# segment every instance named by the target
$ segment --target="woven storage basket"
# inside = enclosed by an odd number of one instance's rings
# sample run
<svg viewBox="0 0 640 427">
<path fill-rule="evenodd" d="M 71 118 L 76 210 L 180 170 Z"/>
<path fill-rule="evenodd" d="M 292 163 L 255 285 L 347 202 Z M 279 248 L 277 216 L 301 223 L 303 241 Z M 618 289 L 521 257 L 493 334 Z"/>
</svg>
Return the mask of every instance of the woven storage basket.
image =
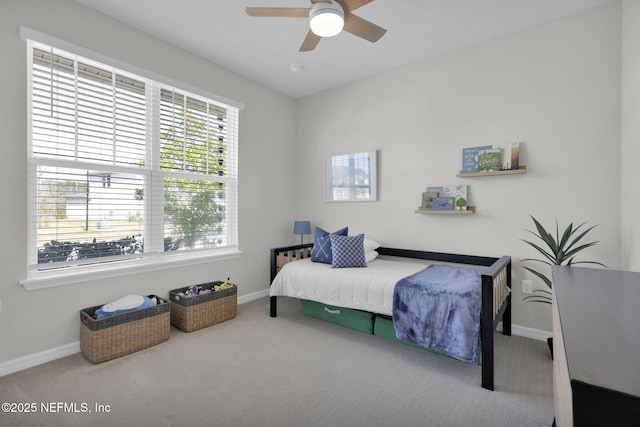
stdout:
<svg viewBox="0 0 640 427">
<path fill-rule="evenodd" d="M 179 329 L 186 332 L 190 332 L 210 326 L 234 318 L 237 313 L 237 286 L 235 284 L 230 288 L 194 296 L 179 295 L 186 291 L 188 287 L 181 288 L 170 291 L 171 311 L 171 323 Z M 214 285 L 220 284 L 223 282 L 214 282 L 200 285 L 204 289 L 213 289 Z"/>
<path fill-rule="evenodd" d="M 91 317 L 100 306 L 86 308 L 80 311 L 81 326 L 80 331 L 80 345 L 81 351 L 90 362 L 99 363 L 141 350 L 163 342 L 169 338 L 170 328 L 170 305 L 168 301 L 158 297 L 158 304 L 153 306 L 96 320 Z"/>
</svg>

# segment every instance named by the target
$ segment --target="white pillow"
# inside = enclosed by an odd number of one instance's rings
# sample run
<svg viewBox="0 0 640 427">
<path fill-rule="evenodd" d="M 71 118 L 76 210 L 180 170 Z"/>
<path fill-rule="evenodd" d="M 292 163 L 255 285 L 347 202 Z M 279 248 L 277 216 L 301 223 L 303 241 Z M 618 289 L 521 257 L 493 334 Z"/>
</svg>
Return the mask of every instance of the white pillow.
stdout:
<svg viewBox="0 0 640 427">
<path fill-rule="evenodd" d="M 365 237 L 364 242 L 365 262 L 369 263 L 377 258 L 379 254 L 375 250 L 382 245 L 376 241 L 369 238 Z"/>
<path fill-rule="evenodd" d="M 381 246 L 381 244 L 371 239 L 365 237 L 364 240 L 364 248 L 365 254 L 369 252 L 375 251 L 375 250 Z"/>
<path fill-rule="evenodd" d="M 377 251 L 372 251 L 368 252 L 365 252 L 365 262 L 368 263 L 376 259 L 378 256 L 379 255 Z"/>
</svg>

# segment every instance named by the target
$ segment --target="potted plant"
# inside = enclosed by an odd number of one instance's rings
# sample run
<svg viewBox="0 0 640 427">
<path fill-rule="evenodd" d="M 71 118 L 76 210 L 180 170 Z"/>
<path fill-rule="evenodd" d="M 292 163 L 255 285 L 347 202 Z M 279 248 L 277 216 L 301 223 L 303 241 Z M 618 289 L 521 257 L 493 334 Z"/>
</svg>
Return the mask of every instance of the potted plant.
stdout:
<svg viewBox="0 0 640 427">
<path fill-rule="evenodd" d="M 536 227 L 536 231 L 526 230 L 538 239 L 541 242 L 520 239 L 538 251 L 544 257 L 541 259 L 529 258 L 521 260 L 524 262 L 535 262 L 545 264 L 550 266 L 555 265 L 565 265 L 569 266 L 579 264 L 593 264 L 607 267 L 603 264 L 595 261 L 576 261 L 575 258 L 578 253 L 598 243 L 597 241 L 585 243 L 579 243 L 596 225 L 583 229 L 586 223 L 582 223 L 575 227 L 571 222 L 560 235 L 557 219 L 556 226 L 555 236 L 546 230 L 538 220 L 530 215 Z M 543 281 L 548 289 L 539 289 L 533 290 L 534 294 L 523 298 L 523 301 L 551 304 L 552 300 L 551 296 L 552 282 L 548 275 L 532 267 L 524 266 L 525 269 Z M 552 338 L 547 339 L 552 358 L 553 354 Z"/>
</svg>

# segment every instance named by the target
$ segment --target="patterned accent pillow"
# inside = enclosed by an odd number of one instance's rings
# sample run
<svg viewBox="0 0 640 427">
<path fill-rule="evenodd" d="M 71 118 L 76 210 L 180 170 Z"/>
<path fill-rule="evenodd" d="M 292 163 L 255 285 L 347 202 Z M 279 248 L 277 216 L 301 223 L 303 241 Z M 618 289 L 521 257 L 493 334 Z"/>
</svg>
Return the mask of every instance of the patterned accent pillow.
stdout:
<svg viewBox="0 0 640 427">
<path fill-rule="evenodd" d="M 330 234 L 330 233 L 319 227 L 315 227 L 314 232 L 314 243 L 311 254 L 311 261 L 324 263 L 328 264 L 332 264 L 332 247 L 330 237 L 330 235 L 334 235 L 347 236 L 348 232 L 348 227 L 345 227 Z"/>
<path fill-rule="evenodd" d="M 331 264 L 332 268 L 342 268 L 363 267 L 367 267 L 365 260 L 364 247 L 364 234 L 360 234 L 355 236 L 346 236 L 330 235 L 333 254 L 332 262 Z"/>
</svg>

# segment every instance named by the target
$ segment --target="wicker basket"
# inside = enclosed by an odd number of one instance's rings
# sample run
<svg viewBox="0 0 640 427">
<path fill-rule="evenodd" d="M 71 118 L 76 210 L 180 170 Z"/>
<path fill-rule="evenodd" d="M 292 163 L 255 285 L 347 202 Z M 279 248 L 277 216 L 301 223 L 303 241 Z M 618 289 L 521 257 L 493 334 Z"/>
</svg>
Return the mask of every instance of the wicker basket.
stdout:
<svg viewBox="0 0 640 427">
<path fill-rule="evenodd" d="M 179 329 L 186 332 L 190 332 L 210 326 L 234 318 L 237 313 L 237 286 L 234 285 L 229 288 L 199 295 L 193 296 L 179 295 L 186 291 L 188 287 L 181 288 L 170 291 L 171 311 L 171 323 Z M 213 289 L 214 285 L 220 284 L 223 282 L 214 282 L 200 285 L 204 289 Z"/>
<path fill-rule="evenodd" d="M 98 320 L 93 319 L 93 314 L 100 306 L 86 308 L 80 311 L 81 326 L 80 331 L 80 350 L 91 363 L 99 363 L 141 350 L 163 342 L 169 338 L 170 328 L 170 305 L 168 301 L 158 297 L 158 304 L 153 306 L 133 311 L 111 316 Z"/>
</svg>

